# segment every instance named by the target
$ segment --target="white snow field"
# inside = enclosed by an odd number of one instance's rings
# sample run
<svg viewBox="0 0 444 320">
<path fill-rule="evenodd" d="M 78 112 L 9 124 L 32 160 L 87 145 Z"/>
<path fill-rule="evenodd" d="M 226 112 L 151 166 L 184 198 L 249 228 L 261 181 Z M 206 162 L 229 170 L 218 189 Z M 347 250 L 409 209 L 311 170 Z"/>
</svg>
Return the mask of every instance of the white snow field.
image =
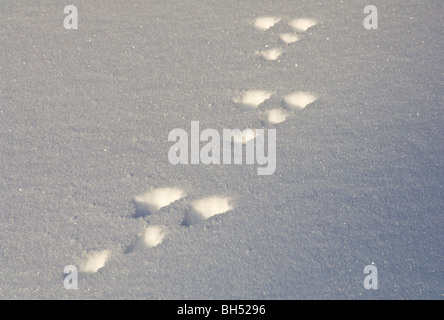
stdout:
<svg viewBox="0 0 444 320">
<path fill-rule="evenodd" d="M 338 1 L 282 0 L 122 1 L 44 1 L 4 0 L 0 2 L 0 200 L 0 299 L 443 299 L 444 289 L 444 121 L 443 0 Z M 177 127 L 189 132 L 191 121 L 199 121 L 201 129 L 276 129 L 276 173 L 258 176 L 255 165 L 170 164 L 168 133 Z M 65 290 L 63 270 L 67 265 L 75 265 L 81 274 L 77 290 Z M 63 8 L 71 3 L 78 8 L 78 29 L 65 30 Z M 364 29 L 365 7 L 371 3 L 378 8 L 378 30 Z M 364 288 L 364 267 L 374 264 L 378 271 L 378 289 Z M 205 204 L 207 198 L 220 200 Z"/>
</svg>

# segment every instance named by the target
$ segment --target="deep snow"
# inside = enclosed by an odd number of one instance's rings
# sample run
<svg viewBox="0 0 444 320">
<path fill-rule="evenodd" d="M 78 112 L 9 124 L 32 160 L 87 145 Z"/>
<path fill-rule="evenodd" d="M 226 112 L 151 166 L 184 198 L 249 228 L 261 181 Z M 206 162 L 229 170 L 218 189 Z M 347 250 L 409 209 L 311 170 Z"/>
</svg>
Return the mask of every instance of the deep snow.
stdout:
<svg viewBox="0 0 444 320">
<path fill-rule="evenodd" d="M 217 1 L 77 1 L 64 4 L 59 1 L 32 2 L 1 1 L 0 164 L 0 299 L 33 299 L 38 298 L 71 299 L 111 298 L 160 299 L 442 299 L 444 294 L 443 249 L 443 165 L 444 3 L 440 0 L 420 1 L 402 0 L 368 2 L 359 0 Z M 276 128 L 277 168 L 272 176 L 257 176 L 255 165 L 171 165 L 168 161 L 168 133 L 175 128 L 189 130 L 191 121 L 199 121 L 203 129 Z M 187 196 L 161 201 L 137 215 L 137 197 L 156 188 L 179 188 Z M 230 210 L 188 222 L 194 204 L 207 197 L 228 198 Z M 65 290 L 63 270 L 69 264 L 84 270 L 77 290 Z M 63 7 L 73 3 L 79 11 L 78 31 L 63 29 Z M 367 31 L 363 26 L 365 5 L 376 4 L 379 14 L 379 29 Z M 378 269 L 378 290 L 364 289 L 364 266 L 374 263 Z M 254 95 L 252 108 L 242 108 L 243 94 L 252 90 L 271 93 L 261 104 Z M 317 98 L 301 107 L 299 91 Z M 317 23 L 304 31 L 308 20 Z"/>
</svg>

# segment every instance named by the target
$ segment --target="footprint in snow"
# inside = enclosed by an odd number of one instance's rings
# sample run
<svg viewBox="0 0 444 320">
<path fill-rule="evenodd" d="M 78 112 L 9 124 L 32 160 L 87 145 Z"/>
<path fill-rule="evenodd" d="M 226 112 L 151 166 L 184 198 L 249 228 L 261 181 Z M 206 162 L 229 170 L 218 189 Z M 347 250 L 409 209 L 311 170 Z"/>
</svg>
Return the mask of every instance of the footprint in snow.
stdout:
<svg viewBox="0 0 444 320">
<path fill-rule="evenodd" d="M 293 113 L 302 110 L 308 105 L 314 102 L 317 98 L 315 95 L 309 92 L 297 91 L 284 96 L 282 100 L 282 107 L 276 106 L 276 107 L 265 111 L 259 110 L 258 113 L 260 119 L 263 124 L 274 125 L 284 122 Z M 275 94 L 273 91 L 254 89 L 244 91 L 239 95 L 231 99 L 238 107 L 242 111 L 252 111 L 257 109 Z M 279 39 L 286 44 L 289 45 L 298 41 L 301 39 L 301 34 L 316 25 L 317 21 L 311 18 L 304 17 L 292 19 L 286 23 L 290 28 L 287 32 L 278 34 Z M 274 16 L 260 16 L 250 22 L 254 28 L 260 31 L 265 32 L 270 29 L 283 20 L 282 17 Z M 255 54 L 268 61 L 274 61 L 278 60 L 284 52 L 282 48 L 267 48 L 266 50 L 260 51 L 256 51 Z M 252 135 L 248 140 L 250 140 L 256 136 Z M 247 138 L 245 135 L 243 144 Z"/>
<path fill-rule="evenodd" d="M 317 97 L 313 94 L 309 92 L 299 91 L 286 95 L 283 99 L 284 104 L 291 109 L 296 110 L 302 110 L 308 105 L 312 103 L 317 100 Z"/>
<path fill-rule="evenodd" d="M 109 258 L 111 254 L 111 250 L 102 250 L 100 251 L 93 251 L 88 253 L 84 253 L 79 265 L 79 275 L 81 278 L 97 272 L 100 269 L 104 267 Z"/>
<path fill-rule="evenodd" d="M 311 18 L 303 17 L 304 18 L 300 18 L 294 19 L 289 22 L 289 26 L 296 32 L 300 32 L 299 33 L 307 31 L 310 28 L 316 25 L 317 23 L 317 21 L 316 20 Z"/>
<path fill-rule="evenodd" d="M 280 108 L 275 108 L 273 109 L 267 110 L 261 113 L 260 117 L 262 121 L 270 125 L 278 124 L 284 122 L 287 118 L 289 113 L 285 110 Z"/>
<path fill-rule="evenodd" d="M 226 197 L 218 196 L 211 196 L 199 200 L 193 201 L 187 210 L 185 214 L 185 218 L 183 222 L 184 225 L 188 226 L 200 223 L 204 221 L 213 216 L 221 214 L 233 209 L 230 198 Z"/>
<path fill-rule="evenodd" d="M 215 215 L 223 213 L 233 209 L 230 198 L 225 196 L 216 196 L 208 197 L 196 200 L 190 203 L 185 213 L 184 224 L 189 225 L 201 222 Z M 150 190 L 142 196 L 135 196 L 136 211 L 141 209 L 143 213 L 149 212 L 153 213 L 157 212 L 160 208 L 165 207 L 178 200 L 186 196 L 185 190 L 175 187 L 168 187 L 166 188 L 155 188 Z M 139 244 L 146 244 L 147 247 L 152 247 L 160 243 L 164 237 L 168 234 L 167 230 L 161 226 L 152 226 L 146 228 L 139 236 L 139 240 L 134 243 L 133 247 L 144 247 Z M 248 140 L 254 138 L 254 132 L 251 133 L 247 132 L 243 138 Z M 245 142 L 239 139 L 242 137 L 238 137 L 238 143 Z"/>
<path fill-rule="evenodd" d="M 265 31 L 269 29 L 282 20 L 282 18 L 273 16 L 263 16 L 255 19 L 252 24 L 253 24 L 254 28 L 261 31 Z"/>
<path fill-rule="evenodd" d="M 258 115 L 261 121 L 269 125 L 274 125 L 286 121 L 290 114 L 301 110 L 310 104 L 316 101 L 317 97 L 311 92 L 298 91 L 285 95 L 282 99 L 282 107 L 276 107 L 271 109 L 258 111 Z M 246 112 L 252 111 L 256 111 L 269 99 L 275 94 L 271 91 L 254 89 L 255 90 L 250 90 L 244 91 L 239 95 L 233 98 L 232 101 L 238 106 L 239 110 Z M 246 135 L 246 132 L 243 132 L 244 138 L 249 137 L 248 140 L 255 137 L 255 135 Z"/>
<path fill-rule="evenodd" d="M 270 91 L 260 90 L 253 89 L 255 90 L 251 90 L 243 91 L 240 95 L 233 98 L 232 101 L 238 105 L 241 109 L 245 111 L 257 109 L 259 105 L 260 105 L 270 98 L 273 94 L 274 93 Z"/>
<path fill-rule="evenodd" d="M 170 233 L 167 227 L 160 225 L 152 225 L 144 228 L 142 232 L 139 233 L 136 238 L 126 249 L 123 253 L 129 253 L 137 250 L 141 250 L 155 247 L 163 242 L 164 238 Z"/>
<path fill-rule="evenodd" d="M 290 33 L 285 33 L 279 34 L 279 37 L 281 41 L 287 44 L 290 44 L 296 42 L 300 40 L 300 36 L 297 34 L 289 32 Z"/>
<path fill-rule="evenodd" d="M 281 48 L 271 48 L 273 49 L 269 49 L 262 51 L 257 51 L 256 50 L 255 55 L 259 56 L 268 61 L 273 61 L 278 60 L 278 58 L 282 55 L 283 51 Z"/>
<path fill-rule="evenodd" d="M 161 209 L 187 196 L 185 191 L 176 187 L 166 187 L 164 188 L 154 188 L 145 193 L 134 197 L 135 211 L 134 217 L 144 217 L 148 215 L 155 214 Z M 192 201 L 184 213 L 183 226 L 189 226 L 201 223 L 214 216 L 228 212 L 234 208 L 229 197 L 216 195 Z M 282 100 L 283 108 L 274 108 L 258 112 L 262 121 L 270 125 L 282 123 L 289 117 L 290 112 L 299 111 L 318 99 L 312 92 L 297 91 L 284 96 Z M 134 241 L 124 249 L 124 254 L 155 247 L 161 244 L 170 233 L 169 227 L 162 225 L 148 225 L 136 236 Z M 254 89 L 245 91 L 231 100 L 243 111 L 256 111 L 266 101 L 272 97 L 275 93 L 271 91 Z M 84 255 L 79 265 L 79 272 L 81 276 L 92 274 L 103 268 L 111 256 L 112 250 L 94 251 Z M 282 43 L 289 45 L 300 40 L 301 34 L 317 24 L 317 21 L 311 18 L 296 18 L 287 23 L 292 28 L 289 32 L 277 34 Z M 252 23 L 255 29 L 265 32 L 281 21 L 282 17 L 264 16 L 255 19 Z M 282 48 L 270 48 L 266 45 L 267 50 L 256 51 L 256 55 L 268 61 L 277 61 L 284 52 Z M 253 130 L 248 131 L 244 130 L 239 136 L 232 137 L 235 143 L 244 143 L 256 137 Z"/>
<path fill-rule="evenodd" d="M 289 28 L 288 32 L 278 34 L 279 39 L 284 43 L 288 45 L 296 42 L 300 40 L 301 38 L 300 34 L 306 31 L 317 24 L 317 22 L 315 19 L 306 17 L 292 19 L 287 23 L 290 28 Z M 260 16 L 253 20 L 250 24 L 252 24 L 254 28 L 260 31 L 264 32 L 270 29 L 283 20 L 281 17 L 273 16 Z M 278 60 L 280 56 L 284 53 L 283 49 L 278 47 L 276 48 L 268 48 L 268 44 L 266 47 L 267 49 L 260 51 L 256 51 L 255 55 L 260 57 L 268 61 L 274 61 Z"/>
<path fill-rule="evenodd" d="M 154 188 L 143 194 L 135 197 L 133 201 L 136 207 L 136 213 L 133 217 L 144 217 L 150 214 L 159 214 L 159 210 L 170 205 L 176 201 L 183 198 L 187 195 L 185 191 L 176 187 L 167 187 L 163 188 Z M 200 223 L 213 216 L 224 213 L 234 208 L 229 197 L 217 196 L 208 197 L 196 200 L 190 203 L 184 214 L 182 225 L 188 226 Z M 161 244 L 171 231 L 167 226 L 161 225 L 148 225 L 136 236 L 132 243 L 123 250 L 125 254 L 140 250 L 152 248 Z M 251 139 L 255 137 L 246 136 Z"/>
<path fill-rule="evenodd" d="M 136 211 L 134 217 L 141 217 L 158 212 L 162 208 L 167 206 L 176 201 L 186 196 L 186 193 L 182 189 L 174 187 L 167 187 L 165 188 L 155 188 L 150 190 L 144 194 L 136 196 L 133 200 L 136 208 Z"/>
</svg>

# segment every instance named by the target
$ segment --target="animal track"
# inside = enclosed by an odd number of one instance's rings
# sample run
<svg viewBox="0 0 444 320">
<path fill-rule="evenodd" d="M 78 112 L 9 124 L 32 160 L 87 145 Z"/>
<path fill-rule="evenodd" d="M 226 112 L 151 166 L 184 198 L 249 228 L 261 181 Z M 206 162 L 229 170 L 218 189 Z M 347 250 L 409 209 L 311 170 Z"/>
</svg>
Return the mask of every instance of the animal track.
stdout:
<svg viewBox="0 0 444 320">
<path fill-rule="evenodd" d="M 160 244 L 163 240 L 169 233 L 168 229 L 164 226 L 158 225 L 153 225 L 144 228 L 143 232 L 139 233 L 135 241 L 131 245 L 126 248 L 125 253 L 129 253 L 133 251 L 147 248 L 151 248 L 156 246 Z"/>
<path fill-rule="evenodd" d="M 286 121 L 289 115 L 289 111 L 299 111 L 317 100 L 317 96 L 310 92 L 300 91 L 295 92 L 285 95 L 282 99 L 282 106 L 287 109 L 279 108 L 275 108 L 263 111 L 259 111 L 258 115 L 262 122 L 272 125 L 278 124 Z M 236 103 L 242 111 L 256 110 L 267 100 L 275 94 L 273 92 L 260 90 L 251 90 L 245 92 L 240 96 L 233 98 L 232 101 Z M 241 142 L 244 144 L 248 141 L 255 138 L 255 134 L 253 130 L 248 131 L 244 130 L 239 134 L 233 137 L 234 142 L 240 143 Z"/>
<path fill-rule="evenodd" d="M 133 217 L 144 217 L 149 214 L 156 214 L 161 208 L 165 207 L 182 198 L 186 197 L 185 191 L 176 187 L 166 187 L 164 188 L 155 188 L 150 190 L 143 195 L 135 196 L 133 200 L 136 213 Z M 188 208 L 184 213 L 182 226 L 188 226 L 200 223 L 213 216 L 219 214 L 224 213 L 235 208 L 230 204 L 231 198 L 222 196 L 214 196 L 196 200 L 189 204 Z M 132 243 L 123 248 L 123 253 L 126 254 L 141 250 L 152 248 L 161 244 L 166 237 L 170 234 L 170 230 L 167 226 L 161 225 L 150 225 L 143 228 L 143 231 L 138 234 Z M 102 250 L 100 251 L 94 251 L 84 255 L 79 264 L 79 276 L 83 277 L 95 273 L 100 269 L 104 267 L 111 255 L 112 250 Z"/>
<path fill-rule="evenodd" d="M 242 109 L 255 109 L 261 104 L 265 101 L 269 99 L 273 94 L 272 92 L 260 90 L 248 90 L 250 91 L 246 91 L 240 96 L 233 98 L 233 102 L 237 103 Z"/>
<path fill-rule="evenodd" d="M 288 25 L 291 29 L 291 31 L 284 33 L 279 34 L 278 36 L 281 41 L 288 45 L 296 42 L 300 40 L 300 34 L 306 31 L 317 24 L 317 20 L 310 18 L 303 17 L 305 18 L 297 18 L 292 20 L 288 22 Z M 264 17 L 259 17 L 254 20 L 253 25 L 257 30 L 265 31 L 271 28 L 283 19 L 279 17 L 267 16 L 262 16 Z M 259 56 L 266 60 L 271 61 L 279 60 L 278 59 L 283 53 L 282 48 L 272 48 L 267 50 L 259 51 L 254 52 Z"/>
<path fill-rule="evenodd" d="M 146 215 L 155 213 L 162 208 L 169 205 L 174 202 L 186 196 L 186 193 L 182 190 L 178 188 L 156 188 L 158 189 L 153 189 L 142 195 L 134 197 L 134 202 L 136 206 L 136 210 L 135 217 L 146 216 Z"/>
<path fill-rule="evenodd" d="M 188 226 L 202 222 L 215 215 L 223 213 L 233 209 L 230 198 L 222 196 L 212 196 L 191 202 L 184 214 L 183 225 Z M 152 214 L 157 213 L 161 208 L 165 207 L 182 198 L 186 197 L 185 191 L 176 187 L 167 187 L 165 188 L 158 188 L 152 189 L 143 195 L 135 197 L 134 202 L 136 206 L 136 211 L 150 212 Z M 160 244 L 170 232 L 168 226 L 158 225 L 152 225 L 144 228 L 142 232 L 138 234 L 136 238 L 124 251 L 124 253 L 130 253 L 134 251 L 155 247 Z M 136 215 L 133 217 L 141 217 L 141 215 Z"/>
<path fill-rule="evenodd" d="M 270 49 L 258 52 L 257 50 L 256 55 L 259 55 L 266 60 L 271 61 L 277 60 L 282 54 L 283 52 L 283 50 L 279 48 L 274 48 Z"/>
<path fill-rule="evenodd" d="M 283 109 L 278 108 L 274 108 L 266 111 L 263 114 L 263 121 L 264 121 L 269 124 L 276 124 L 284 122 L 287 119 L 288 115 L 287 111 Z"/>
<path fill-rule="evenodd" d="M 271 125 L 279 124 L 287 120 L 290 111 L 296 111 L 304 109 L 308 105 L 317 100 L 316 96 L 309 92 L 297 91 L 284 96 L 282 100 L 282 105 L 287 109 L 279 108 L 275 108 L 263 111 L 259 111 L 259 116 L 262 122 Z M 240 109 L 245 111 L 258 109 L 264 102 L 272 97 L 274 92 L 263 90 L 248 90 L 241 95 L 233 98 L 232 101 L 237 104 Z M 301 37 L 300 34 L 306 31 L 317 24 L 317 20 L 310 18 L 304 17 L 291 20 L 287 23 L 290 28 L 289 32 L 278 34 L 279 39 L 284 43 L 288 45 L 299 41 Z M 254 28 L 264 32 L 271 28 L 283 20 L 281 17 L 271 16 L 263 16 L 256 18 L 253 22 Z M 268 61 L 274 61 L 279 59 L 284 52 L 282 48 L 271 48 L 261 51 L 256 51 L 255 54 Z M 239 137 L 238 140 L 243 139 L 243 144 L 247 140 L 251 140 L 255 136 L 250 134 L 247 138 L 243 132 L 245 138 Z"/>
<path fill-rule="evenodd" d="M 313 93 L 308 92 L 298 91 L 285 96 L 284 99 L 284 103 L 291 108 L 295 109 L 300 110 L 304 109 L 306 106 L 312 103 L 317 100 L 317 97 L 312 94 Z"/>
<path fill-rule="evenodd" d="M 81 263 L 80 262 L 79 268 L 79 272 L 85 274 L 91 274 L 96 272 L 104 266 L 109 257 L 111 253 L 111 250 L 104 250 L 100 251 L 96 251 L 86 255 Z"/>
<path fill-rule="evenodd" d="M 272 91 L 254 89 L 245 91 L 231 100 L 244 112 L 252 111 L 257 113 L 263 124 L 274 125 L 287 121 L 291 111 L 299 111 L 318 99 L 312 92 L 298 91 L 284 95 L 282 102 L 283 108 L 277 107 L 266 110 L 260 110 L 261 105 L 276 93 Z M 166 187 L 162 188 L 152 188 L 144 194 L 135 196 L 133 200 L 135 207 L 134 218 L 144 218 L 149 215 L 161 214 L 160 210 L 187 196 L 185 191 L 177 187 Z M 196 225 L 203 222 L 213 216 L 225 213 L 233 209 L 232 200 L 226 196 L 215 195 L 192 201 L 184 212 L 182 226 Z M 171 229 L 164 225 L 155 224 L 146 226 L 135 238 L 133 242 L 126 246 L 122 252 L 126 254 L 155 247 L 161 244 L 170 233 Z M 84 256 L 79 267 L 80 274 L 91 275 L 104 267 L 111 255 L 111 250 L 93 251 Z M 296 18 L 287 23 L 291 30 L 285 33 L 278 34 L 279 40 L 288 45 L 300 40 L 301 34 L 317 24 L 316 20 L 309 18 Z M 283 20 L 281 17 L 271 16 L 263 16 L 255 19 L 252 23 L 255 29 L 265 32 Z M 281 48 L 267 48 L 266 50 L 254 52 L 256 55 L 268 61 L 277 61 L 285 51 Z M 255 130 L 248 129 L 234 134 L 232 138 L 234 143 L 245 144 L 256 137 Z"/>
<path fill-rule="evenodd" d="M 254 20 L 253 25 L 256 29 L 263 31 L 265 31 L 272 27 L 277 23 L 281 21 L 281 17 L 265 16 L 263 17 L 259 17 Z"/>
<path fill-rule="evenodd" d="M 184 225 L 190 226 L 204 221 L 213 216 L 219 214 L 224 213 L 232 209 L 232 207 L 229 202 L 231 200 L 227 197 L 213 196 L 194 201 L 188 209 L 186 213 L 184 221 Z"/>
<path fill-rule="evenodd" d="M 296 34 L 292 33 L 282 33 L 284 34 L 279 34 L 279 37 L 284 43 L 289 44 L 296 42 L 300 40 L 300 36 Z"/>
<path fill-rule="evenodd" d="M 306 31 L 317 24 L 317 21 L 313 19 L 309 18 L 298 18 L 291 21 L 290 21 L 289 25 L 297 32 L 304 32 Z"/>
</svg>

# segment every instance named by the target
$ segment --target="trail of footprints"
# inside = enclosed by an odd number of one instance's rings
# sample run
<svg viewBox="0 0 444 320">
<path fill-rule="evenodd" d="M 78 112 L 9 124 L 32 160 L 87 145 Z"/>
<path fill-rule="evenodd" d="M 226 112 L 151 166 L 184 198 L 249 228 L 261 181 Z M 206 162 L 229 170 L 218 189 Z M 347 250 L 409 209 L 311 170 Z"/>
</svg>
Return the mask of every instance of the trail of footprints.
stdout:
<svg viewBox="0 0 444 320">
<path fill-rule="evenodd" d="M 304 91 L 297 91 L 289 93 L 282 98 L 282 107 L 278 107 L 259 112 L 259 116 L 262 122 L 272 125 L 278 124 L 287 120 L 291 112 L 296 112 L 302 110 L 308 105 L 314 102 L 317 98 L 313 93 Z M 290 49 L 289 45 L 300 40 L 304 32 L 318 23 L 315 19 L 303 17 L 294 19 L 287 22 L 290 31 L 284 33 L 278 34 L 279 39 Z M 231 100 L 238 105 L 240 109 L 244 111 L 249 110 L 257 110 L 259 106 L 274 95 L 272 91 L 254 89 L 245 91 L 240 95 Z M 255 19 L 252 23 L 255 29 L 265 32 L 283 20 L 281 17 L 269 16 L 263 16 Z M 275 61 L 282 55 L 285 50 L 280 47 L 268 49 L 264 51 L 256 51 L 256 54 L 269 61 Z"/>
<path fill-rule="evenodd" d="M 155 188 L 142 195 L 134 197 L 134 201 L 136 208 L 136 217 L 151 215 L 156 213 L 161 209 L 168 206 L 177 201 L 187 196 L 184 190 L 176 187 L 165 187 L 163 188 Z M 200 223 L 212 216 L 226 212 L 232 209 L 230 198 L 221 196 L 212 196 L 196 200 L 191 202 L 186 210 L 182 224 L 184 226 L 188 226 Z M 160 244 L 169 233 L 168 227 L 163 225 L 151 225 L 146 227 L 137 237 L 133 243 L 126 248 L 125 253 L 145 248 L 151 248 Z"/>
<path fill-rule="evenodd" d="M 179 187 L 165 187 L 161 188 L 153 188 L 144 194 L 134 197 L 135 211 L 133 218 L 144 217 L 158 213 L 160 209 L 166 207 L 179 200 L 187 197 L 186 192 Z M 199 224 L 213 216 L 227 212 L 233 209 L 232 200 L 225 196 L 215 195 L 190 202 L 184 213 L 182 224 L 183 227 Z M 318 99 L 313 93 L 304 91 L 295 91 L 289 93 L 282 98 L 282 107 L 275 108 L 259 112 L 260 119 L 269 125 L 279 124 L 287 120 L 290 112 L 298 112 Z M 121 249 L 125 255 L 135 251 L 157 247 L 170 234 L 170 230 L 166 225 L 155 224 L 146 226 L 135 238 L 130 244 Z M 257 111 L 260 105 L 276 94 L 272 91 L 253 89 L 242 92 L 231 100 L 243 111 Z M 289 32 L 278 34 L 279 39 L 287 45 L 294 43 L 301 39 L 301 34 L 317 24 L 316 20 L 309 18 L 297 18 L 288 22 Z M 80 274 L 93 274 L 103 267 L 111 256 L 111 250 L 94 251 L 83 257 L 79 267 Z M 256 18 L 252 23 L 255 29 L 265 32 L 283 20 L 279 17 L 266 16 Z M 264 51 L 257 51 L 256 54 L 269 61 L 276 61 L 285 51 L 281 48 L 271 48 Z M 242 137 L 234 138 L 235 142 L 244 143 L 255 138 L 254 130 L 244 131 Z"/>
<path fill-rule="evenodd" d="M 162 188 L 153 188 L 144 194 L 136 196 L 133 200 L 135 207 L 135 211 L 134 218 L 144 217 L 156 214 L 162 209 L 187 196 L 186 192 L 180 188 L 174 187 L 164 187 Z M 215 195 L 195 200 L 190 202 L 184 214 L 182 226 L 185 227 L 201 223 L 211 217 L 220 214 L 224 213 L 233 209 L 232 201 L 230 197 Z M 126 254 L 139 250 L 152 248 L 162 243 L 163 241 L 170 233 L 168 226 L 156 224 L 150 225 L 144 227 L 143 231 L 138 234 L 132 242 L 120 251 Z M 84 256 L 79 266 L 79 271 L 81 275 L 88 275 L 97 272 L 100 268 L 104 267 L 106 262 L 111 256 L 111 250 L 103 250 L 101 251 L 96 251 Z"/>
</svg>

